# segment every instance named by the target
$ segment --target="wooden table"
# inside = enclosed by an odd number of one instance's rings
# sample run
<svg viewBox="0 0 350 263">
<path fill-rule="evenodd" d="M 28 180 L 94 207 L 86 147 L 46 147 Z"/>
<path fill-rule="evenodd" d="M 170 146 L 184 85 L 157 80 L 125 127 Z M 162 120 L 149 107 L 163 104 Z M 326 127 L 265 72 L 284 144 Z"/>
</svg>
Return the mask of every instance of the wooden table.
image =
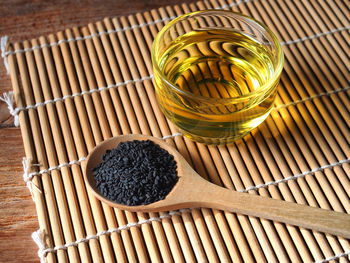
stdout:
<svg viewBox="0 0 350 263">
<path fill-rule="evenodd" d="M 22 160 L 24 153 L 20 129 L 13 126 L 13 119 L 10 114 L 5 103 L 1 102 L 0 107 L 0 262 L 39 262 L 37 255 L 38 248 L 31 238 L 31 233 L 38 229 L 38 225 L 35 207 L 28 190 L 23 180 L 23 173 Z M 8 35 L 11 42 L 19 41 L 53 33 L 69 27 L 86 25 L 87 23 L 100 20 L 105 17 L 111 17 L 125 15 L 145 11 L 162 6 L 178 4 L 178 0 L 115 0 L 93 1 L 49 1 L 39 0 L 35 1 L 25 0 L 7 0 L 0 3 L 0 36 Z M 10 77 L 6 73 L 2 58 L 0 64 L 0 95 L 12 90 Z M 181 2 L 191 2 L 191 0 L 181 0 Z"/>
</svg>

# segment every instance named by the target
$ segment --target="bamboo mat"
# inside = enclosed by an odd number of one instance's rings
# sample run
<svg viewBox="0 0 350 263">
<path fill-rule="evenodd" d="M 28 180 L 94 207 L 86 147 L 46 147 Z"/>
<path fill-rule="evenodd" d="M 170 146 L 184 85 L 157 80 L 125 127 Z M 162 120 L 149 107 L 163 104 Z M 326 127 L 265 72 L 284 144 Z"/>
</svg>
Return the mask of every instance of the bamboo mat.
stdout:
<svg viewBox="0 0 350 263">
<path fill-rule="evenodd" d="M 199 174 L 217 184 L 232 189 L 346 213 L 350 213 L 350 68 L 349 1 L 280 1 L 250 0 L 240 1 L 210 0 L 187 5 L 162 8 L 139 14 L 103 20 L 81 28 L 75 28 L 19 43 L 10 43 L 4 53 L 10 70 L 16 104 L 12 112 L 19 121 L 25 149 L 25 180 L 31 190 L 36 206 L 40 228 L 33 236 L 39 245 L 39 256 L 48 262 L 325 262 L 333 261 L 350 262 L 350 240 L 262 219 L 212 209 L 190 209 L 158 213 L 133 213 L 116 210 L 96 200 L 85 188 L 82 171 L 88 152 L 98 143 L 117 134 L 141 133 L 163 138 L 181 152 Z M 274 31 L 282 43 L 285 56 L 285 63 L 275 107 L 266 121 L 243 139 L 230 146 L 208 146 L 194 143 L 180 135 L 161 113 L 155 100 L 150 52 L 152 42 L 158 31 L 170 20 L 183 13 L 208 8 L 229 9 L 247 14 L 263 22 Z"/>
</svg>

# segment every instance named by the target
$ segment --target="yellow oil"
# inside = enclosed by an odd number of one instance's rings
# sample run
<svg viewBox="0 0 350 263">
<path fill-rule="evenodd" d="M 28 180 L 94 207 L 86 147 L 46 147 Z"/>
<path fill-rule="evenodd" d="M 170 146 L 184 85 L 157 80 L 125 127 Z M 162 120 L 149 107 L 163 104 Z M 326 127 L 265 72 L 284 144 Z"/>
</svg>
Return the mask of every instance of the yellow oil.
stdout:
<svg viewBox="0 0 350 263">
<path fill-rule="evenodd" d="M 272 55 L 266 47 L 252 38 L 242 33 L 230 30 L 217 29 L 193 31 L 173 40 L 159 60 L 159 68 L 172 85 L 156 77 L 156 83 L 157 99 L 162 110 L 169 119 L 178 126 L 185 135 L 197 141 L 209 143 L 227 143 L 242 137 L 266 118 L 272 107 L 276 93 L 274 87 L 279 83 L 272 83 L 266 87 L 266 83 L 270 81 L 274 71 Z M 175 89 L 170 86 L 176 85 Z"/>
</svg>

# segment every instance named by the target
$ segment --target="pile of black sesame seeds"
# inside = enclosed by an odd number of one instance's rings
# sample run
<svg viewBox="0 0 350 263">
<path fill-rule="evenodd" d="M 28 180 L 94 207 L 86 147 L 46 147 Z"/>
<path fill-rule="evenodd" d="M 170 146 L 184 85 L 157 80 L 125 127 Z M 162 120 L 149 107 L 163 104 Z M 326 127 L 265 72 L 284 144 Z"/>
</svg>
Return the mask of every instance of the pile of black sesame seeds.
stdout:
<svg viewBox="0 0 350 263">
<path fill-rule="evenodd" d="M 150 140 L 144 141 L 133 140 L 119 144 L 115 149 L 109 150 L 105 153 L 100 164 L 93 169 L 98 191 L 106 198 L 121 204 L 132 206 L 148 204 L 164 199 L 174 186 L 178 179 L 176 168 L 176 163 L 173 156 L 159 146 Z"/>
</svg>

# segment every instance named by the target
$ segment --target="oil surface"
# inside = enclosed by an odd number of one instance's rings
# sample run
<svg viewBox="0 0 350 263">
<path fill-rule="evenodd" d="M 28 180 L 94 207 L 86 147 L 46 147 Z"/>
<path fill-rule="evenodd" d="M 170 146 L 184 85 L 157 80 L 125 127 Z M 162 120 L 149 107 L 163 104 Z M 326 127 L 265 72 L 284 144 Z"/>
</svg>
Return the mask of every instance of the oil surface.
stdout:
<svg viewBox="0 0 350 263">
<path fill-rule="evenodd" d="M 273 104 L 275 93 L 271 87 L 274 83 L 262 90 L 263 85 L 269 81 L 274 71 L 271 55 L 265 46 L 244 34 L 230 30 L 212 29 L 213 30 L 194 31 L 186 34 L 174 40 L 159 60 L 160 69 L 168 81 L 178 88 L 172 90 L 167 82 L 156 81 L 157 97 L 161 108 L 168 118 L 173 122 L 188 136 L 196 140 L 213 143 L 228 142 L 241 137 L 262 122 L 267 116 Z"/>
</svg>

